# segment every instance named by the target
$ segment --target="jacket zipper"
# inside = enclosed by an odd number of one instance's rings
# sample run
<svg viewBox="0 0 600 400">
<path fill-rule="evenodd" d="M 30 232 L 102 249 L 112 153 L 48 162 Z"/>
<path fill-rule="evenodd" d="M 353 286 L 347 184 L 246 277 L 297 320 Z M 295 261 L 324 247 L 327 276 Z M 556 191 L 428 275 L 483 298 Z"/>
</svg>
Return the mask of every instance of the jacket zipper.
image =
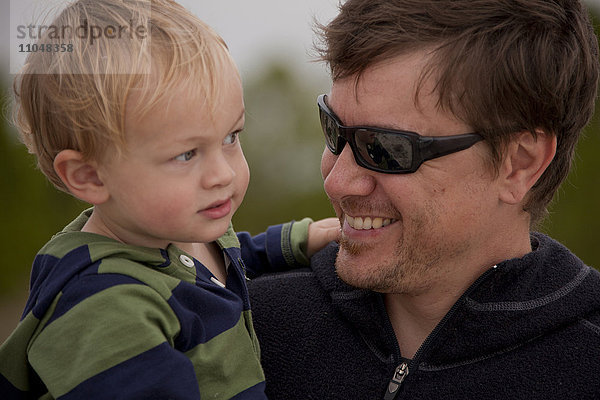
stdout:
<svg viewBox="0 0 600 400">
<path fill-rule="evenodd" d="M 409 363 L 403 362 L 397 367 L 392 378 L 388 384 L 388 388 L 384 396 L 384 400 L 396 400 L 401 385 L 408 375 L 410 370 L 414 370 L 418 365 L 425 352 L 436 339 L 445 323 L 451 318 L 463 301 L 482 281 L 486 279 L 488 275 L 497 269 L 497 265 L 495 265 L 483 273 L 461 296 L 454 304 L 449 311 L 436 326 L 421 345 L 415 354 L 415 356 Z M 391 328 L 391 323 L 388 316 L 388 322 Z"/>
<path fill-rule="evenodd" d="M 388 387 L 383 400 L 394 400 L 396 396 L 396 393 L 409 372 L 408 365 L 405 361 L 397 367 L 391 380 L 388 385 Z"/>
</svg>

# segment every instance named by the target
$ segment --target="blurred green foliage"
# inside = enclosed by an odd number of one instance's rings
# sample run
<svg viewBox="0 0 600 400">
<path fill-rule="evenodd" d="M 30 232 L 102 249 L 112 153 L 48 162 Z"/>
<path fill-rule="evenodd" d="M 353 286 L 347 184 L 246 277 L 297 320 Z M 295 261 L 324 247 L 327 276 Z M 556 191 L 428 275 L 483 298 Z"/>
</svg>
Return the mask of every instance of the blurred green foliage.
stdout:
<svg viewBox="0 0 600 400">
<path fill-rule="evenodd" d="M 574 163 L 568 178 L 562 185 L 549 209 L 551 215 L 543 222 L 541 230 L 564 244 L 589 265 L 600 268 L 600 235 L 600 122 L 599 105 L 597 104 L 595 117 L 585 130 L 578 144 Z"/>
<path fill-rule="evenodd" d="M 73 216 L 87 206 L 83 203 L 66 194 L 55 189 L 36 168 L 36 160 L 19 141 L 16 133 L 7 122 L 9 111 L 8 96 L 1 96 L 3 116 L 0 126 L 0 215 L 1 228 L 0 233 L 0 252 L 5 255 L 0 261 L 0 294 L 6 295 L 12 292 L 25 290 L 31 264 L 38 249 Z"/>
<path fill-rule="evenodd" d="M 250 168 L 251 176 L 250 185 L 243 204 L 234 217 L 234 225 L 237 230 L 248 230 L 254 234 L 258 233 L 268 226 L 293 219 L 298 220 L 307 216 L 317 219 L 335 215 L 323 189 L 323 183 L 320 172 L 320 160 L 324 145 L 316 109 L 316 97 L 323 88 L 312 87 L 301 81 L 290 69 L 279 63 L 273 63 L 265 72 L 245 85 L 245 101 L 247 112 L 245 129 L 241 136 L 242 145 Z"/>
<path fill-rule="evenodd" d="M 550 214 L 543 224 L 540 230 L 550 235 L 568 247 L 586 263 L 600 270 L 600 251 L 598 247 L 600 231 L 600 103 L 597 99 L 595 115 L 590 123 L 583 132 L 578 144 L 572 168 L 568 177 L 555 196 L 553 202 L 549 208 Z M 597 36 L 600 37 L 600 19 L 597 13 L 592 13 L 592 22 Z"/>
<path fill-rule="evenodd" d="M 274 63 L 271 67 L 245 83 L 245 99 L 247 110 L 246 127 L 242 137 L 242 143 L 251 171 L 251 182 L 244 203 L 234 218 L 235 229 L 258 233 L 270 225 L 307 216 L 317 219 L 333 215 L 333 211 L 323 191 L 319 167 L 324 144 L 319 126 L 315 101 L 317 95 L 329 89 L 318 84 L 307 82 L 282 64 Z M 0 128 L 0 180 L 2 187 L 0 202 L 2 228 L 0 232 L 0 246 L 4 256 L 0 262 L 0 293 L 25 292 L 31 263 L 38 249 L 51 237 L 87 206 L 54 188 L 35 167 L 35 160 L 19 142 L 13 128 L 3 119 Z M 566 245 L 589 265 L 600 267 L 600 253 L 595 242 L 600 235 L 600 161 L 600 120 L 596 118 L 586 131 L 578 147 L 578 155 L 568 181 L 562 186 L 552 207 L 550 218 L 543 224 L 543 230 Z M 2 109 L 7 108 L 5 95 Z"/>
</svg>

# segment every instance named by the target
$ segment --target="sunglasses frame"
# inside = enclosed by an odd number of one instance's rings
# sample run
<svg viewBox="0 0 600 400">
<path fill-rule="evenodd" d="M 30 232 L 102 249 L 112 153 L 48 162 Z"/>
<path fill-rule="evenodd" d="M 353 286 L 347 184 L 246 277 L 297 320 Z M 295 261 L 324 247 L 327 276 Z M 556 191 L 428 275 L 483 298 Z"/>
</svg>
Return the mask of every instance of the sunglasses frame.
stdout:
<svg viewBox="0 0 600 400">
<path fill-rule="evenodd" d="M 328 136 L 322 122 L 321 123 L 326 140 L 327 148 L 336 156 L 342 153 L 345 143 L 349 143 L 357 165 L 376 172 L 392 174 L 402 174 L 413 173 L 420 167 L 423 162 L 467 149 L 480 141 L 484 140 L 482 136 L 475 132 L 448 136 L 423 136 L 411 131 L 396 130 L 365 126 L 344 126 L 339 119 L 327 105 L 325 101 L 327 96 L 322 93 L 317 99 L 321 122 L 323 113 L 334 122 L 337 128 L 337 135 L 334 148 L 330 147 Z M 356 144 L 356 135 L 361 132 L 367 132 L 380 133 L 388 135 L 399 135 L 405 138 L 410 142 L 412 150 L 412 163 L 410 168 L 398 170 L 383 169 L 372 165 L 362 158 Z"/>
</svg>

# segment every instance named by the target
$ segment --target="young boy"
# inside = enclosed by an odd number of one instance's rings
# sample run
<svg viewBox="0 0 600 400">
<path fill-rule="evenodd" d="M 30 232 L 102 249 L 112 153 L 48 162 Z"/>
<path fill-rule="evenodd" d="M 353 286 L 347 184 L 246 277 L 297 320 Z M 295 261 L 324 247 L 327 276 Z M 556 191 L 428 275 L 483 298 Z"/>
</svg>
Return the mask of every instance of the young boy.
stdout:
<svg viewBox="0 0 600 400">
<path fill-rule="evenodd" d="M 32 53 L 17 82 L 18 124 L 24 142 L 37 157 L 40 168 L 56 186 L 93 205 L 42 248 L 33 264 L 30 296 L 20 325 L 0 349 L 0 392 L 4 398 L 211 399 L 264 399 L 264 378 L 259 362 L 259 350 L 252 325 L 245 276 L 294 266 L 335 236 L 339 226 L 333 219 L 311 223 L 311 242 L 305 250 L 309 220 L 274 227 L 255 238 L 233 232 L 230 219 L 244 197 L 250 174 L 237 137 L 244 127 L 244 106 L 239 75 L 221 38 L 183 8 L 170 0 L 80 0 L 69 6 L 52 24 L 58 27 L 87 26 L 88 37 L 71 35 L 72 52 Z M 40 42 L 67 40 L 47 35 Z"/>
</svg>

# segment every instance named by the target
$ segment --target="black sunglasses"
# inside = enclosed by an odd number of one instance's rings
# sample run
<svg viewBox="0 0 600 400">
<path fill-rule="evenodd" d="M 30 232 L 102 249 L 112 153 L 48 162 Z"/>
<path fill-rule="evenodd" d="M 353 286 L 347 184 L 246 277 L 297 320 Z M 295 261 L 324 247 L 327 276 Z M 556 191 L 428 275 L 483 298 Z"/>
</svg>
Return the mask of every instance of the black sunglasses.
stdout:
<svg viewBox="0 0 600 400">
<path fill-rule="evenodd" d="M 338 155 L 342 152 L 346 142 L 350 144 L 356 163 L 363 167 L 377 172 L 399 174 L 415 172 L 423 162 L 467 149 L 484 138 L 476 133 L 447 136 L 422 136 L 416 133 L 408 131 L 384 129 L 375 127 L 357 126 L 350 127 L 342 125 L 340 121 L 325 103 L 326 95 L 320 95 L 317 100 L 322 128 L 325 135 L 327 147 L 333 154 Z"/>
</svg>

